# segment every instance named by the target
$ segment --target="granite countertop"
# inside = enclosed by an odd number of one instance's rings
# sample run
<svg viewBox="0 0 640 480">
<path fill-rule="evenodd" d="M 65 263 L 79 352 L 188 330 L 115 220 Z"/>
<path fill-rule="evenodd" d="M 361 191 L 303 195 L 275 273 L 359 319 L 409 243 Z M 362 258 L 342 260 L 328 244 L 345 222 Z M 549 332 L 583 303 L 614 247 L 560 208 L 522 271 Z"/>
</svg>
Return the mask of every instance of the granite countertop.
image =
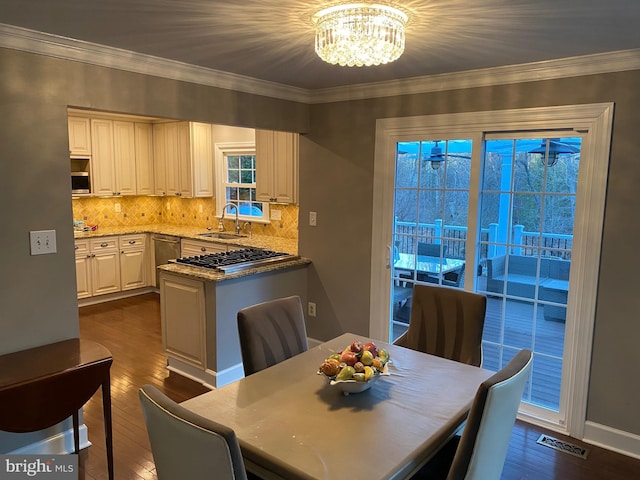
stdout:
<svg viewBox="0 0 640 480">
<path fill-rule="evenodd" d="M 162 224 L 156 224 L 152 225 L 129 226 L 113 227 L 102 227 L 95 231 L 90 231 L 74 232 L 74 239 L 101 237 L 115 235 L 137 234 L 144 233 L 155 233 L 169 235 L 211 243 L 232 245 L 241 248 L 258 248 L 265 249 L 297 255 L 298 251 L 297 240 L 264 235 L 254 234 L 251 236 L 229 239 L 210 238 L 199 235 L 208 231 L 204 228 L 200 227 L 182 226 Z"/>
<path fill-rule="evenodd" d="M 234 272 L 226 273 L 199 267 L 180 264 L 170 264 L 158 266 L 158 270 L 205 281 L 218 282 L 237 278 L 285 269 L 305 266 L 311 263 L 311 260 L 303 257 L 298 257 L 291 260 L 247 269 Z"/>
</svg>

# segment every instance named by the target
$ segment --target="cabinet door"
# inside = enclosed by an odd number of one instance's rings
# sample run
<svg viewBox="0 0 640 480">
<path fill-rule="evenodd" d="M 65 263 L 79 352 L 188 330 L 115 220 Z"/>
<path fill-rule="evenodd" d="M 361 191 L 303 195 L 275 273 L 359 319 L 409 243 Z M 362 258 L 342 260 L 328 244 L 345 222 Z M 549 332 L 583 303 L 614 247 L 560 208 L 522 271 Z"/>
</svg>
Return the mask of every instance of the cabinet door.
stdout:
<svg viewBox="0 0 640 480">
<path fill-rule="evenodd" d="M 154 182 L 154 191 L 156 195 L 167 195 L 167 190 L 166 184 L 168 179 L 166 175 L 167 165 L 166 136 L 166 124 L 157 124 L 153 126 L 153 150 Z"/>
<path fill-rule="evenodd" d="M 120 273 L 119 250 L 114 251 L 93 253 L 91 261 L 91 266 L 93 294 L 98 295 L 117 292 L 120 291 Z"/>
<path fill-rule="evenodd" d="M 91 162 L 92 180 L 92 193 L 95 195 L 102 195 L 109 196 L 114 195 L 115 191 L 114 178 L 115 180 L 114 161 L 113 138 L 113 123 L 111 120 L 91 119 L 92 141 L 92 158 Z"/>
<path fill-rule="evenodd" d="M 160 288 L 162 335 L 163 347 L 167 354 L 199 367 L 204 367 L 206 362 L 205 337 L 205 294 L 203 282 L 165 274 L 160 274 Z"/>
<path fill-rule="evenodd" d="M 210 197 L 214 196 L 213 189 L 214 182 L 213 173 L 213 153 L 211 125 L 200 123 L 191 123 L 190 152 L 191 177 L 192 192 L 194 197 Z"/>
<path fill-rule="evenodd" d="M 293 133 L 285 132 L 274 132 L 274 144 L 273 149 L 274 153 L 273 180 L 273 192 L 274 196 L 278 202 L 293 203 L 297 201 L 296 195 L 298 146 L 298 135 Z"/>
<path fill-rule="evenodd" d="M 134 128 L 135 150 L 136 182 L 136 190 L 138 195 L 154 195 L 153 143 L 152 124 L 147 124 L 135 123 Z"/>
<path fill-rule="evenodd" d="M 134 126 L 133 122 L 117 121 L 113 121 L 114 147 L 114 157 L 115 189 L 117 195 L 136 195 L 136 175 L 135 152 L 135 139 Z"/>
<path fill-rule="evenodd" d="M 298 134 L 283 132 L 256 130 L 256 196 L 259 201 L 274 202 L 295 203 L 297 199 L 298 138 Z"/>
<path fill-rule="evenodd" d="M 91 257 L 87 253 L 75 257 L 77 293 L 77 299 L 87 298 L 92 295 L 92 291 L 90 267 L 90 261 Z"/>
<path fill-rule="evenodd" d="M 255 130 L 256 157 L 256 196 L 257 200 L 266 202 L 275 201 L 275 196 L 273 193 L 273 159 L 274 139 L 273 132 L 264 130 Z"/>
<path fill-rule="evenodd" d="M 165 126 L 165 137 L 166 171 L 166 195 L 177 195 L 180 191 L 180 176 L 178 156 L 178 134 L 177 123 L 167 123 Z"/>
<path fill-rule="evenodd" d="M 89 118 L 75 117 L 68 117 L 69 150 L 70 151 L 70 155 L 75 156 L 87 157 L 91 155 L 90 119 Z"/>
<path fill-rule="evenodd" d="M 177 168 L 177 195 L 189 198 L 193 196 L 192 175 L 190 144 L 190 127 L 188 122 L 181 122 L 176 125 L 177 131 L 177 156 L 175 160 Z"/>
<path fill-rule="evenodd" d="M 129 290 L 143 287 L 147 285 L 147 257 L 144 249 L 132 249 L 130 250 L 122 250 L 120 253 L 121 288 L 121 290 Z"/>
</svg>

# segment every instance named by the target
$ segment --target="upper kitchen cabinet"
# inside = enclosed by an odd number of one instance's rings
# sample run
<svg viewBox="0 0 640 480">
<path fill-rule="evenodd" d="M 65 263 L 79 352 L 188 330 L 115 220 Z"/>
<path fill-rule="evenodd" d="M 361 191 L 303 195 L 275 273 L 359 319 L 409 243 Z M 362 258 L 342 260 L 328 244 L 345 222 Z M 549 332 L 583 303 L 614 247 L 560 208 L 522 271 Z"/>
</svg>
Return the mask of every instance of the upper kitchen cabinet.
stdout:
<svg viewBox="0 0 640 480">
<path fill-rule="evenodd" d="M 68 116 L 68 126 L 69 142 L 70 156 L 75 157 L 81 157 L 85 158 L 91 156 L 91 147 L 90 122 L 89 118 Z"/>
<path fill-rule="evenodd" d="M 153 125 L 154 159 L 155 193 L 163 195 L 175 195 L 185 197 L 213 197 L 213 158 L 211 125 L 207 124 L 191 122 L 171 122 Z"/>
<path fill-rule="evenodd" d="M 101 119 L 91 119 L 92 145 L 92 172 L 93 194 L 98 196 L 131 195 L 136 195 L 135 135 L 134 122 L 116 121 Z"/>
<path fill-rule="evenodd" d="M 154 195 L 154 190 L 153 140 L 152 131 L 152 125 L 145 123 L 134 123 L 135 154 L 135 166 L 136 190 L 138 195 Z"/>
<path fill-rule="evenodd" d="M 256 148 L 256 192 L 257 200 L 268 202 L 291 203 L 297 203 L 298 173 L 298 145 L 299 135 L 295 133 L 260 130 L 256 130 L 255 134 Z"/>
</svg>

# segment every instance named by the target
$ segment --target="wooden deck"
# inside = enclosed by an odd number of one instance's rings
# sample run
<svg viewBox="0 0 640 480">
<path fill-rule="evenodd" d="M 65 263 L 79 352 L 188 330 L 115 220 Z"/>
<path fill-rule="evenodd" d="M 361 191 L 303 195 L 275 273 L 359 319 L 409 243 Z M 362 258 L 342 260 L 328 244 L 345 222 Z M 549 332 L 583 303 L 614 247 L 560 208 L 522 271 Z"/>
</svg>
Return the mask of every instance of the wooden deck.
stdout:
<svg viewBox="0 0 640 480">
<path fill-rule="evenodd" d="M 563 322 L 544 320 L 544 305 L 531 302 L 523 302 L 496 297 L 488 297 L 483 337 L 483 368 L 496 371 L 506 364 L 520 349 L 526 348 L 532 350 L 534 354 L 532 374 L 522 400 L 557 412 L 559 408 L 560 392 L 565 326 Z M 408 297 L 406 306 L 402 307 L 402 295 L 410 295 L 410 289 L 406 287 L 402 290 L 396 289 L 396 299 L 394 306 L 393 339 L 395 339 L 407 330 L 410 316 L 410 297 Z M 503 313 L 506 321 L 502 324 Z"/>
</svg>

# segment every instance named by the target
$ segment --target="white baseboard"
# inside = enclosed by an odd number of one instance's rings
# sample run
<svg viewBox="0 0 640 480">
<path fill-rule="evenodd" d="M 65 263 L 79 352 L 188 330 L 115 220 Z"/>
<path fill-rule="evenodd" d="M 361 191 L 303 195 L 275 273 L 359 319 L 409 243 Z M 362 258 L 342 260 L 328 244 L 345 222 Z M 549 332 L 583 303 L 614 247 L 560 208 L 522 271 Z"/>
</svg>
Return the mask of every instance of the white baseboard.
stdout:
<svg viewBox="0 0 640 480">
<path fill-rule="evenodd" d="M 50 437 L 42 439 L 38 441 L 9 452 L 7 454 L 28 455 L 28 454 L 43 455 L 52 454 L 53 455 L 74 453 L 74 446 L 73 427 L 58 433 Z M 88 438 L 88 432 L 85 424 L 79 425 L 79 445 L 81 450 L 92 445 Z"/>
<path fill-rule="evenodd" d="M 640 459 L 640 436 L 592 422 L 588 421 L 585 424 L 583 440 L 587 443 L 623 454 L 635 458 Z"/>
<path fill-rule="evenodd" d="M 208 369 L 203 369 L 190 364 L 178 359 L 172 357 L 168 357 L 167 362 L 167 369 L 178 374 L 200 383 L 210 389 L 220 388 L 220 387 L 242 378 L 244 374 L 242 363 L 237 364 L 227 369 L 218 372 Z"/>
</svg>

